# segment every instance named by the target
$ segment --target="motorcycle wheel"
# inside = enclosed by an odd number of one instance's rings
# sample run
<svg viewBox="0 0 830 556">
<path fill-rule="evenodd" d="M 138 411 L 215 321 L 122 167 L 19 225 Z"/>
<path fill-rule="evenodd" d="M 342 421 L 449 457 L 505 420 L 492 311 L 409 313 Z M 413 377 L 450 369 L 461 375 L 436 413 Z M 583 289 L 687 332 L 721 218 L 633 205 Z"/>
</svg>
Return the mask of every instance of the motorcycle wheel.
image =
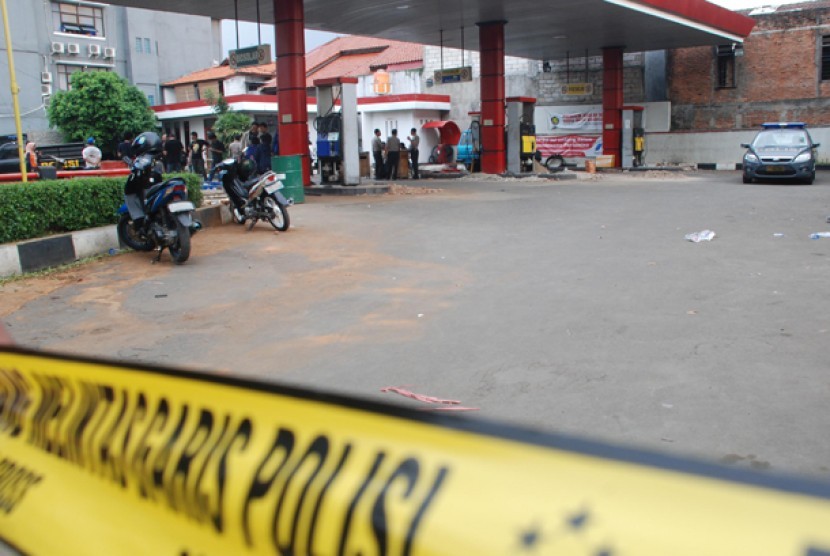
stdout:
<svg viewBox="0 0 830 556">
<path fill-rule="evenodd" d="M 269 222 L 277 231 L 284 232 L 290 227 L 290 219 L 286 207 L 271 196 L 267 196 L 262 199 L 263 204 L 268 216 L 266 217 Z"/>
<path fill-rule="evenodd" d="M 169 214 L 170 219 L 175 223 L 175 228 L 177 232 L 177 238 L 175 242 L 168 247 L 173 261 L 177 264 L 182 264 L 188 260 L 191 248 L 191 240 L 189 228 L 182 224 L 175 215 Z"/>
<path fill-rule="evenodd" d="M 545 160 L 545 166 L 549 172 L 554 173 L 564 170 L 565 166 L 564 158 L 560 155 L 552 155 Z"/>
<path fill-rule="evenodd" d="M 136 251 L 152 251 L 155 245 L 151 238 L 139 234 L 135 228 L 129 214 L 123 214 L 120 218 L 117 225 L 117 233 L 123 244 Z"/>
</svg>

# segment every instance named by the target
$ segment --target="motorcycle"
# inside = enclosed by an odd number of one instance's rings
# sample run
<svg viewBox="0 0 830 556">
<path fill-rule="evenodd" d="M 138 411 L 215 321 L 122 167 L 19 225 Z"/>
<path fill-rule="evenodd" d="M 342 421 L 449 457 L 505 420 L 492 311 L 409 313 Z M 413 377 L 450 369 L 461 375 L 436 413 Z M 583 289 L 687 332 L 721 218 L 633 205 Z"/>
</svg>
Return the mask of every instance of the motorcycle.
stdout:
<svg viewBox="0 0 830 556">
<path fill-rule="evenodd" d="M 168 249 L 174 262 L 180 264 L 186 262 L 190 255 L 191 247 L 191 236 L 201 229 L 201 223 L 193 219 L 194 205 L 188 199 L 186 182 L 180 178 L 172 178 L 164 182 L 160 173 L 155 168 L 155 159 L 149 155 L 144 155 L 137 158 L 132 165 L 131 172 L 125 192 L 125 201 L 118 210 L 119 218 L 117 229 L 118 235 L 122 243 L 137 251 L 151 251 L 158 248 L 158 255 L 153 262 L 159 262 L 164 248 Z"/>
<path fill-rule="evenodd" d="M 293 205 L 293 199 L 286 198 L 281 191 L 284 187 L 283 180 L 285 175 L 267 171 L 260 175 L 247 174 L 239 162 L 232 158 L 220 162 L 211 172 L 211 181 L 217 172 L 224 188 L 234 206 L 232 212 L 234 221 L 241 225 L 247 223 L 250 231 L 259 220 L 267 220 L 275 230 L 282 232 L 287 231 L 290 225 L 290 218 L 286 207 Z"/>
</svg>

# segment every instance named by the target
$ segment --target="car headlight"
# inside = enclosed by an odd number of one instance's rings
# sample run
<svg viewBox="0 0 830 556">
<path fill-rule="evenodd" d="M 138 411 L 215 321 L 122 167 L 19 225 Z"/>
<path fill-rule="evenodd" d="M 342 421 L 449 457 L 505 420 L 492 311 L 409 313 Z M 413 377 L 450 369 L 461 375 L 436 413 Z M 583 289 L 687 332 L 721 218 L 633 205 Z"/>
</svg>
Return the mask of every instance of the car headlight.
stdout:
<svg viewBox="0 0 830 556">
<path fill-rule="evenodd" d="M 751 153 L 746 153 L 744 157 L 745 162 L 755 163 L 759 161 L 758 157 L 755 154 Z"/>
<path fill-rule="evenodd" d="M 807 151 L 800 154 L 795 158 L 793 162 L 796 163 L 800 163 L 809 162 L 812 158 L 812 154 L 808 151 Z"/>
</svg>

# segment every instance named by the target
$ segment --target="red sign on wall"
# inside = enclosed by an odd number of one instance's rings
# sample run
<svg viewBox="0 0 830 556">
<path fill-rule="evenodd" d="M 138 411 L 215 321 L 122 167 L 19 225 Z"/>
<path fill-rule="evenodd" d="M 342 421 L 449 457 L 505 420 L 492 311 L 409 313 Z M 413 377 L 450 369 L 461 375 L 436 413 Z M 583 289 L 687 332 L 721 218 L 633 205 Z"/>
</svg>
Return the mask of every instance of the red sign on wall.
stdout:
<svg viewBox="0 0 830 556">
<path fill-rule="evenodd" d="M 583 158 L 587 156 L 595 156 L 602 153 L 602 136 L 596 135 L 581 135 L 573 134 L 571 135 L 549 135 L 545 136 L 541 135 L 537 135 L 537 148 L 541 153 L 544 158 L 556 154 L 571 158 Z"/>
</svg>

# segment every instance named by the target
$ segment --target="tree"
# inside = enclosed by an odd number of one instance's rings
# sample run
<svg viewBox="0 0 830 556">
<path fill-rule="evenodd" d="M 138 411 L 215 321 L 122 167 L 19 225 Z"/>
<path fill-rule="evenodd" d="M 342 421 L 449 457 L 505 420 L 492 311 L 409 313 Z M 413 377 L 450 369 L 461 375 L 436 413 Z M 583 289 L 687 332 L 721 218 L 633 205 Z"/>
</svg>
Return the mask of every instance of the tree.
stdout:
<svg viewBox="0 0 830 556">
<path fill-rule="evenodd" d="M 244 114 L 236 112 L 229 106 L 223 95 L 216 96 L 210 91 L 206 91 L 206 102 L 211 105 L 214 111 L 217 115 L 217 119 L 212 129 L 223 143 L 227 145 L 232 142 L 235 136 L 243 133 L 249 129 L 251 124 L 251 118 Z"/>
<path fill-rule="evenodd" d="M 115 73 L 103 72 L 74 72 L 71 77 L 71 89 L 67 91 L 60 91 L 53 96 L 48 108 L 49 126 L 58 128 L 68 141 L 83 141 L 90 137 L 94 137 L 103 151 L 111 153 L 125 132 L 139 133 L 158 129 L 157 118 L 150 108 L 147 98 L 140 90 Z"/>
</svg>

